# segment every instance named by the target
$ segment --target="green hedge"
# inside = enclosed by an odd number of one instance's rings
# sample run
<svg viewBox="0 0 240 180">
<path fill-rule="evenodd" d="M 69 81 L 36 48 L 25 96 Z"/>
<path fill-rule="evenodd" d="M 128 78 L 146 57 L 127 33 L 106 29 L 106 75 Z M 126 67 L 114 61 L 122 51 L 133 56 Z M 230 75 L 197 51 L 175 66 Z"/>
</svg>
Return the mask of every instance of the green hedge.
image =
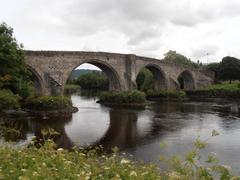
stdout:
<svg viewBox="0 0 240 180">
<path fill-rule="evenodd" d="M 19 101 L 20 97 L 14 94 L 9 90 L 0 90 L 0 112 L 3 109 L 13 109 L 20 108 L 20 106 Z"/>
<path fill-rule="evenodd" d="M 183 91 L 178 91 L 174 90 L 176 91 L 172 90 L 172 91 L 167 90 L 163 90 L 157 91 L 149 90 L 147 93 L 147 98 L 172 98 L 176 99 L 177 97 L 177 99 L 184 98 L 186 95 L 187 94 Z"/>
<path fill-rule="evenodd" d="M 65 96 L 40 96 L 42 97 L 31 98 L 27 99 L 25 103 L 24 104 L 25 107 L 29 109 L 40 110 L 59 110 L 68 108 L 72 107 L 72 104 L 71 99 Z"/>
<path fill-rule="evenodd" d="M 104 92 L 100 94 L 99 98 L 100 102 L 113 103 L 126 103 L 124 104 L 131 103 L 144 103 L 146 101 L 145 94 L 145 93 L 138 91 L 126 91 L 122 92 Z"/>
</svg>

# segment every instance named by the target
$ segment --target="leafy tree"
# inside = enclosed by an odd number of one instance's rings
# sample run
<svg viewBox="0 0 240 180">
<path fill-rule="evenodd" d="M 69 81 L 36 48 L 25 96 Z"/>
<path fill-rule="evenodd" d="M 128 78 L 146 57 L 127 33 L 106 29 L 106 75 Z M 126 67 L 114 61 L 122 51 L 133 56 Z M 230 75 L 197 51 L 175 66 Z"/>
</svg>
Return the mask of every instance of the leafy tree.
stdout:
<svg viewBox="0 0 240 180">
<path fill-rule="evenodd" d="M 13 29 L 3 22 L 1 25 L 0 23 L 0 88 L 4 89 L 8 89 L 12 91 L 13 93 L 18 94 L 22 96 L 28 96 L 30 92 L 30 84 L 29 77 L 30 79 L 30 74 L 27 70 L 26 66 L 24 62 L 24 53 L 22 49 L 22 45 L 19 45 L 16 40 L 13 36 Z"/>
<path fill-rule="evenodd" d="M 195 68 L 199 68 L 201 65 L 201 63 L 200 62 L 196 63 L 192 61 L 183 55 L 178 53 L 175 51 L 169 50 L 171 51 L 169 51 L 165 54 L 163 55 L 165 56 L 163 60 L 169 62 L 178 64 L 188 67 L 190 66 Z"/>
<path fill-rule="evenodd" d="M 89 89 L 96 90 L 107 90 L 109 86 L 109 82 L 107 77 L 106 76 L 106 75 L 101 72 L 94 71 L 80 76 L 76 81 L 76 84 L 80 85 L 82 89 L 86 89 L 91 90 Z"/>
<path fill-rule="evenodd" d="M 139 75 L 137 77 L 136 81 L 138 89 L 139 90 L 146 92 L 151 89 L 152 91 L 154 88 L 154 79 L 153 75 L 150 70 L 149 70 L 146 68 L 144 68 L 144 69 L 140 71 Z"/>
<path fill-rule="evenodd" d="M 240 80 L 240 60 L 234 57 L 233 57 L 228 56 L 223 58 L 219 66 L 219 75 L 221 80 L 229 80 L 229 81 L 231 84 L 232 80 Z"/>
<path fill-rule="evenodd" d="M 215 74 L 215 80 L 217 83 L 220 79 L 220 64 L 218 63 L 211 63 L 206 65 L 206 69 L 214 72 Z"/>
</svg>

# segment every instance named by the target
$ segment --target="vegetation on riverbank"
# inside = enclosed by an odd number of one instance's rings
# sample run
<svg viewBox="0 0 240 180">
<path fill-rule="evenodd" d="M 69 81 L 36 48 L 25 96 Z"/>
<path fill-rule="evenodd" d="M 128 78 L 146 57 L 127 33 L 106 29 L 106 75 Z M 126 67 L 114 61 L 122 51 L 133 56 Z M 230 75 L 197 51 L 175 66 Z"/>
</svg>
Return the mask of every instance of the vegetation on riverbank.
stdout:
<svg viewBox="0 0 240 180">
<path fill-rule="evenodd" d="M 79 85 L 73 84 L 66 84 L 65 86 L 64 93 L 68 94 L 75 93 L 79 91 L 80 91 L 81 87 Z"/>
<path fill-rule="evenodd" d="M 3 90 L 5 89 L 1 90 L 0 91 L 0 111 L 4 109 L 15 109 L 20 108 L 20 104 L 19 101 L 20 97 L 14 94 L 9 90 Z"/>
<path fill-rule="evenodd" d="M 184 99 L 186 97 L 186 93 L 185 92 L 180 90 L 181 91 L 174 90 L 176 91 L 172 90 L 171 91 L 169 90 L 162 90 L 156 91 L 150 90 L 148 91 L 147 91 L 146 95 L 147 99 L 153 100 L 156 99 L 154 100 L 161 99 Z"/>
<path fill-rule="evenodd" d="M 129 107 L 134 108 L 141 109 L 145 107 L 146 103 L 145 93 L 138 91 L 135 90 L 136 91 L 113 92 L 104 92 L 99 95 L 99 100 L 98 102 L 105 105 L 112 106 Z"/>
<path fill-rule="evenodd" d="M 65 96 L 41 96 L 39 97 L 26 99 L 25 104 L 24 102 L 24 107 L 28 108 L 28 109 L 44 111 L 59 110 L 67 109 L 68 108 L 72 108 L 72 103 L 70 98 Z"/>
<path fill-rule="evenodd" d="M 188 91 L 186 92 L 188 96 L 206 97 L 209 98 L 240 98 L 240 84 L 237 80 L 236 82 L 229 83 L 225 82 L 218 84 L 214 84 L 201 89 L 190 91 Z"/>
<path fill-rule="evenodd" d="M 118 103 L 145 103 L 146 99 L 145 98 L 145 93 L 138 91 L 125 91 L 123 92 L 104 92 L 100 94 L 99 98 L 100 102 Z"/>
<path fill-rule="evenodd" d="M 42 133 L 46 139 L 44 145 L 38 148 L 35 147 L 35 141 L 32 141 L 27 148 L 13 148 L 7 145 L 0 147 L 0 179 L 71 179 L 98 179 L 102 180 L 109 179 L 153 179 L 151 180 L 160 179 L 217 179 L 236 179 L 239 177 L 233 177 L 230 172 L 230 167 L 225 165 L 219 165 L 218 161 L 214 153 L 210 153 L 207 158 L 202 158 L 199 152 L 207 146 L 207 144 L 199 139 L 195 140 L 192 150 L 182 157 L 174 156 L 170 158 L 160 157 L 160 161 L 167 163 L 168 169 L 164 171 L 159 168 L 157 164 L 147 164 L 129 160 L 119 155 L 117 148 L 113 148 L 113 154 L 107 155 L 96 153 L 102 150 L 101 148 L 95 149 L 89 151 L 74 149 L 70 151 L 64 150 L 60 148 L 56 150 L 55 145 L 52 140 L 48 140 L 47 136 L 54 136 L 53 131 L 49 130 L 43 130 Z M 219 132 L 213 131 L 212 136 L 217 136 Z M 49 132 L 53 132 L 50 135 Z M 163 144 L 161 147 L 164 148 Z"/>
</svg>

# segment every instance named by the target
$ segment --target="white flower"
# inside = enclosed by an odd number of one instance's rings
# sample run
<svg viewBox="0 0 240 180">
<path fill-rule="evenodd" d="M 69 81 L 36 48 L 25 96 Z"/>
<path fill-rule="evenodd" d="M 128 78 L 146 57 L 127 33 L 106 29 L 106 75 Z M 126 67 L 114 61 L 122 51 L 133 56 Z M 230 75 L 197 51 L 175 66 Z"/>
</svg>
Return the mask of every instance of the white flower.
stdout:
<svg viewBox="0 0 240 180">
<path fill-rule="evenodd" d="M 130 174 L 130 176 L 137 176 L 137 173 L 135 171 L 131 171 Z"/>
<path fill-rule="evenodd" d="M 122 164 L 127 164 L 131 162 L 127 159 L 123 159 L 119 162 Z"/>
</svg>

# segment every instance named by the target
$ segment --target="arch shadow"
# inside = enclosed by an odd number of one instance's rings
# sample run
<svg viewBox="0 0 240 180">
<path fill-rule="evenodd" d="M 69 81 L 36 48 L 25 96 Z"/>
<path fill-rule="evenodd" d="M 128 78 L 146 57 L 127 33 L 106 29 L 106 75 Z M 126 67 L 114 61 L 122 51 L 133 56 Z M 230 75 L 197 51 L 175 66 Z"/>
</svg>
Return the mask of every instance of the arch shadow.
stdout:
<svg viewBox="0 0 240 180">
<path fill-rule="evenodd" d="M 145 68 L 149 70 L 153 75 L 154 81 L 154 89 L 157 90 L 164 90 L 168 88 L 168 85 L 166 75 L 164 71 L 163 71 L 161 67 L 155 64 L 149 63 L 151 64 L 148 64 L 141 68 L 139 72 L 137 73 L 136 80 L 138 76 L 141 71 Z"/>
<path fill-rule="evenodd" d="M 27 67 L 27 68 L 31 74 L 31 78 L 33 82 L 35 91 L 35 95 L 42 95 L 43 93 L 43 81 L 41 77 L 37 71 L 32 67 L 30 65 L 26 65 Z"/>
<path fill-rule="evenodd" d="M 195 81 L 193 75 L 190 71 L 186 70 L 184 71 L 179 74 L 177 79 L 179 84 L 179 88 L 182 89 L 187 90 L 191 90 L 195 89 Z"/>
</svg>

